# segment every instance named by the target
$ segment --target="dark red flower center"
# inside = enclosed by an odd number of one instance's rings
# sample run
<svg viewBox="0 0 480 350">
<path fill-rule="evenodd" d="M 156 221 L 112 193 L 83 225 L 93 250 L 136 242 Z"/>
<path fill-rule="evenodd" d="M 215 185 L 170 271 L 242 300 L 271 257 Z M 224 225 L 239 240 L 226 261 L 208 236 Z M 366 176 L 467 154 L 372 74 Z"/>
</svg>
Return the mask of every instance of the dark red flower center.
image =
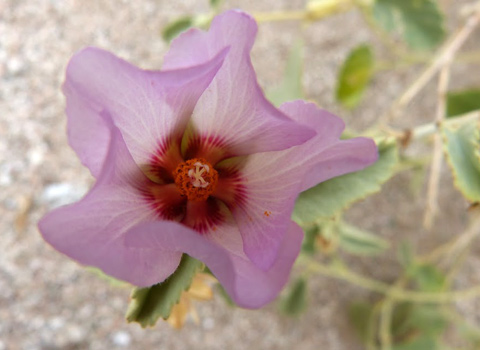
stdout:
<svg viewBox="0 0 480 350">
<path fill-rule="evenodd" d="M 231 214 L 231 211 L 244 203 L 246 195 L 242 177 L 240 173 L 241 163 L 225 156 L 228 152 L 228 148 L 216 143 L 212 144 L 213 140 L 196 136 L 188 145 L 184 151 L 180 146 L 181 142 L 166 142 L 152 155 L 150 163 L 141 167 L 149 179 L 147 187 L 142 190 L 142 194 L 161 219 L 177 221 L 196 230 L 200 233 L 204 233 L 216 230 L 217 226 L 225 222 Z M 175 140 L 172 136 L 169 140 Z"/>
</svg>

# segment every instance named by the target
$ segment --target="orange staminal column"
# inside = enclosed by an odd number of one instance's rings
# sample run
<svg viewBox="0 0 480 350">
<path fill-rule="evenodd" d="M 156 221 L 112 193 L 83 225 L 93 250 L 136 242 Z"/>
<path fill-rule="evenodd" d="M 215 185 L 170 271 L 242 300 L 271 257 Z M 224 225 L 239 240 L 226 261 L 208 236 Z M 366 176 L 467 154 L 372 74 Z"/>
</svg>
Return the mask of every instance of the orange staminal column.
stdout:
<svg viewBox="0 0 480 350">
<path fill-rule="evenodd" d="M 173 174 L 177 188 L 181 194 L 185 196 L 192 201 L 206 201 L 210 195 L 214 192 L 218 181 L 218 173 L 209 162 L 202 158 L 194 158 L 178 165 Z"/>
</svg>

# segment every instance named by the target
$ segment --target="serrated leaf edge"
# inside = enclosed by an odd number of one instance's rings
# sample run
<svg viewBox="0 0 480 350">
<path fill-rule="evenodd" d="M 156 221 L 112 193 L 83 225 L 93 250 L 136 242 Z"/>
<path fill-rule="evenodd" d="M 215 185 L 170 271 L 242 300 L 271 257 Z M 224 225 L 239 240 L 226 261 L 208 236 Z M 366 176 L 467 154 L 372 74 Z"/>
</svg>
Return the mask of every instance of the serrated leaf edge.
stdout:
<svg viewBox="0 0 480 350">
<path fill-rule="evenodd" d="M 441 127 L 442 143 L 443 151 L 452 175 L 454 181 L 454 185 L 457 190 L 461 192 L 464 197 L 468 200 L 472 202 L 477 202 L 478 199 L 470 196 L 467 191 L 463 189 L 459 182 L 458 175 L 447 148 L 448 138 L 445 132 L 448 128 L 449 131 L 453 131 L 463 126 L 454 127 L 456 128 L 451 128 L 444 126 Z M 474 153 L 475 157 L 480 164 L 480 120 L 476 122 L 476 127 L 474 137 L 476 138 L 472 142 L 473 144 L 477 143 L 476 151 Z"/>
<path fill-rule="evenodd" d="M 168 303 L 169 314 L 165 317 L 161 314 L 153 320 L 149 317 L 146 321 L 140 322 L 134 318 L 136 318 L 137 314 L 132 312 L 137 308 L 134 306 L 138 305 L 137 299 L 142 290 L 153 287 L 137 287 L 133 289 L 130 295 L 130 304 L 127 310 L 125 317 L 128 323 L 137 322 L 143 327 L 141 328 L 154 327 L 160 318 L 167 320 L 170 316 L 172 310 L 175 305 L 179 303 L 182 294 L 190 289 L 194 276 L 202 269 L 204 265 L 200 261 L 195 270 L 195 271 L 192 275 L 189 283 L 183 288 L 181 292 L 175 300 Z M 160 283 L 166 283 L 174 274 L 173 274 Z"/>
<path fill-rule="evenodd" d="M 376 188 L 371 190 L 367 192 L 362 196 L 356 198 L 346 202 L 344 206 L 340 207 L 337 211 L 330 216 L 318 216 L 316 220 L 305 222 L 300 220 L 296 221 L 292 215 L 292 220 L 293 220 L 302 227 L 310 227 L 314 225 L 318 225 L 325 220 L 331 219 L 337 217 L 339 213 L 343 212 L 348 209 L 354 204 L 376 193 L 380 192 L 383 185 L 392 178 L 395 174 L 395 168 L 398 163 L 399 156 L 398 153 L 398 146 L 395 141 L 388 139 L 384 139 L 382 140 L 375 140 L 378 150 L 382 147 L 387 147 L 391 146 L 394 147 L 393 162 L 387 170 L 392 172 L 391 176 L 382 181 L 378 182 Z"/>
<path fill-rule="evenodd" d="M 370 196 L 373 194 L 380 192 L 382 185 L 392 178 L 395 172 L 394 171 L 395 168 L 399 158 L 398 153 L 398 148 L 396 144 L 394 146 L 392 143 L 392 147 L 394 147 L 393 161 L 391 165 L 387 169 L 392 172 L 392 176 L 389 177 L 384 180 L 377 183 L 377 188 L 365 193 L 365 195 L 361 197 L 359 197 L 346 203 L 346 204 L 343 208 L 338 211 L 337 210 L 337 215 L 340 211 L 344 211 L 352 206 L 353 204 Z M 380 148 L 382 143 L 382 142 L 378 142 L 377 147 Z"/>
</svg>

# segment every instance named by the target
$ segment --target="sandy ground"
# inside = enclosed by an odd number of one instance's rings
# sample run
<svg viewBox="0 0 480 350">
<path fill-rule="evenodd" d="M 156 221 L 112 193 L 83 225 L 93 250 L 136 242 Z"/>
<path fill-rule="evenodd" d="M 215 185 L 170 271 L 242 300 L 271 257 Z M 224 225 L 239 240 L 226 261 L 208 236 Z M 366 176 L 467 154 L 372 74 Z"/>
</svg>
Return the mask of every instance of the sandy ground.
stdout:
<svg viewBox="0 0 480 350">
<path fill-rule="evenodd" d="M 310 286 L 310 308 L 300 319 L 289 319 L 279 315 L 274 304 L 257 311 L 229 308 L 220 297 L 197 306 L 202 322 L 197 326 L 191 321 L 179 332 L 162 321 L 153 329 L 142 330 L 137 324 L 128 324 L 123 320 L 130 290 L 114 287 L 55 251 L 42 240 L 35 224 L 52 207 L 78 200 L 92 184 L 92 178 L 66 143 L 64 101 L 60 88 L 68 59 L 76 50 L 91 45 L 106 48 L 144 68 L 159 68 L 167 48 L 158 31 L 172 18 L 183 14 L 208 12 L 208 0 L 175 2 L 163 0 L 112 1 L 76 0 L 0 0 L 0 236 L 0 350 L 109 349 L 304 349 L 354 350 L 363 348 L 346 321 L 348 301 L 369 296 L 366 292 L 350 285 L 320 276 L 312 279 Z M 431 233 L 419 229 L 424 208 L 424 198 L 407 190 L 412 176 L 408 173 L 402 173 L 386 184 L 384 191 L 354 206 L 347 214 L 349 221 L 393 241 L 393 248 L 388 254 L 374 259 L 354 259 L 358 272 L 391 281 L 401 270 L 394 257 L 394 249 L 401 240 L 410 239 L 421 252 L 457 234 L 466 225 L 465 202 L 452 186 L 448 170 L 443 168 L 440 199 L 442 214 Z M 376 76 L 363 104 L 352 113 L 344 111 L 334 102 L 333 93 L 337 69 L 348 51 L 358 44 L 375 40 L 357 12 L 336 16 L 310 26 L 304 33 L 307 42 L 305 88 L 309 98 L 342 116 L 353 129 L 362 130 L 375 121 L 419 70 L 414 68 L 394 73 L 386 72 Z M 261 83 L 264 87 L 279 83 L 288 49 L 301 31 L 298 23 L 270 23 L 261 25 L 252 57 Z M 396 124 L 402 127 L 414 126 L 433 120 L 435 85 L 431 83 Z M 239 1 L 226 1 L 225 8 L 239 7 L 247 11 L 268 11 L 274 9 L 301 8 L 303 1 Z M 472 67 L 459 65 L 453 71 L 452 87 L 460 88 L 479 83 L 478 74 L 471 74 Z M 467 262 L 466 270 L 456 282 L 460 287 L 480 281 L 480 259 L 474 254 Z M 479 318 L 477 302 L 458 304 L 471 320 Z M 445 10 L 453 10 L 459 1 L 442 1 Z M 468 44 L 472 46 L 480 37 L 478 33 Z M 422 152 L 422 147 L 414 147 L 409 153 Z M 457 19 L 449 18 L 450 29 Z"/>
</svg>

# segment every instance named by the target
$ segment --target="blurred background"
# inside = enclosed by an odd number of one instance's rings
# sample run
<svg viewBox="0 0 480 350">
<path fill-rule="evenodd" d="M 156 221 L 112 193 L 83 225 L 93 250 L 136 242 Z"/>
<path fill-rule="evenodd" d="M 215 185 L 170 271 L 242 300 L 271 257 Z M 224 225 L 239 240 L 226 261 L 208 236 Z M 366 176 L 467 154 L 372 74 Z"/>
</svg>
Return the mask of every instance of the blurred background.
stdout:
<svg viewBox="0 0 480 350">
<path fill-rule="evenodd" d="M 0 0 L 0 350 L 151 349 L 299 349 L 359 350 L 365 349 L 350 321 L 349 306 L 352 300 L 375 300 L 378 296 L 345 282 L 323 276 L 311 276 L 307 289 L 308 308 L 298 317 L 289 317 L 282 314 L 275 302 L 255 312 L 232 307 L 216 292 L 212 300 L 195 304 L 199 319 L 198 324 L 191 319 L 178 331 L 162 320 L 152 329 L 143 329 L 137 324 L 127 324 L 124 318 L 131 289 L 112 284 L 61 255 L 43 241 L 35 224 L 49 209 L 80 199 L 94 181 L 67 144 L 64 98 L 60 91 L 66 65 L 73 53 L 86 46 L 98 46 L 111 51 L 138 66 L 148 69 L 159 69 L 169 44 L 161 38 L 162 28 L 180 16 L 212 13 L 208 0 L 169 1 L 165 0 L 108 1 L 84 0 Z M 386 68 L 378 71 L 357 108 L 351 111 L 340 105 L 335 98 L 338 71 L 352 48 L 365 43 L 371 45 L 376 56 L 389 63 L 389 50 L 380 41 L 359 10 L 353 9 L 307 24 L 296 21 L 267 21 L 259 24 L 259 32 L 252 54 L 252 61 L 262 88 L 278 86 L 282 80 L 288 56 L 299 37 L 305 42 L 303 88 L 306 97 L 343 118 L 352 131 L 360 133 L 370 127 L 422 70 L 422 64 L 412 64 L 396 70 Z M 422 228 L 425 199 L 426 176 L 412 171 L 401 172 L 384 185 L 382 192 L 356 204 L 345 214 L 348 221 L 391 242 L 389 250 L 375 257 L 345 256 L 345 260 L 354 262 L 355 271 L 390 283 L 395 280 L 402 269 L 394 253 L 402 241 L 408 240 L 417 252 L 428 251 L 463 230 L 467 222 L 467 203 L 453 186 L 450 172 L 443 166 L 439 196 L 440 214 L 429 231 Z M 433 121 L 436 102 L 436 80 L 432 81 L 411 103 L 406 113 L 393 122 L 398 129 L 409 128 Z M 305 8 L 306 0 L 224 0 L 219 9 L 239 8 L 253 14 L 277 11 L 297 11 Z M 458 288 L 480 283 L 480 247 L 476 243 L 455 283 Z M 480 83 L 477 62 L 454 64 L 450 87 L 460 89 Z M 445 27 L 450 34 L 466 20 L 460 9 L 472 1 L 462 0 L 442 0 L 437 3 L 446 15 Z M 479 301 L 456 302 L 455 307 L 470 323 L 480 322 Z M 466 344 L 447 328 L 442 336 L 463 349 Z M 408 147 L 407 154 L 429 154 L 428 148 L 421 144 Z M 468 40 L 465 46 L 474 48 L 480 37 L 478 30 Z M 419 191 L 411 191 L 414 183 Z"/>
</svg>

